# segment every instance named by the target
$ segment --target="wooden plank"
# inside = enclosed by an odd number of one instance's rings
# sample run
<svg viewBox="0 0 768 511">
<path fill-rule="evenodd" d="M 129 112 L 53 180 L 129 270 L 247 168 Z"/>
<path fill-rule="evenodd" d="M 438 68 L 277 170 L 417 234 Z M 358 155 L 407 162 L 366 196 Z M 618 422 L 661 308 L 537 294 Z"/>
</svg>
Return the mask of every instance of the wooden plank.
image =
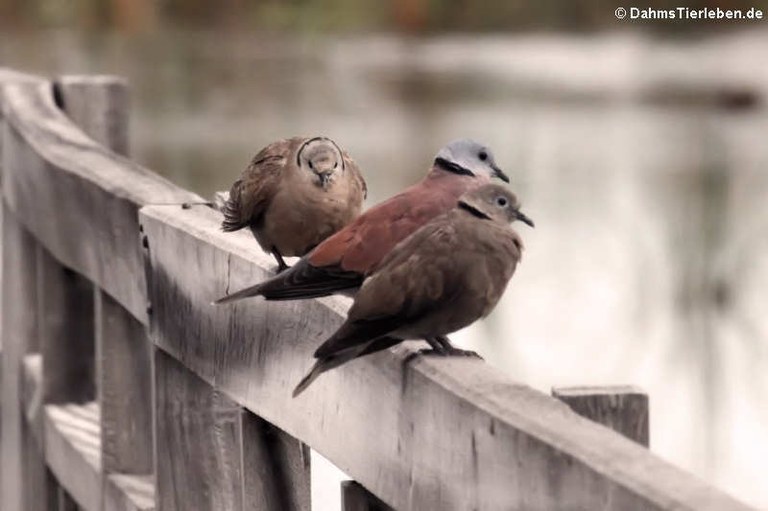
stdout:
<svg viewBox="0 0 768 511">
<path fill-rule="evenodd" d="M 355 481 L 343 481 L 341 484 L 341 507 L 342 511 L 394 511 L 388 506 L 374 495 L 369 492 L 361 485 Z"/>
<path fill-rule="evenodd" d="M 38 353 L 33 353 L 23 357 L 21 401 L 24 412 L 24 417 L 29 428 L 36 441 L 37 448 L 42 454 L 44 431 L 43 427 L 42 362 L 42 355 Z"/>
<path fill-rule="evenodd" d="M 95 141 L 120 155 L 127 156 L 129 151 L 129 89 L 126 80 L 118 76 L 106 75 L 65 75 L 56 80 L 54 84 L 54 97 L 59 100 L 59 105 L 78 127 Z"/>
<path fill-rule="evenodd" d="M 228 398 L 216 391 L 162 351 L 155 350 L 155 405 L 157 509 L 162 511 L 194 509 L 198 511 L 220 511 L 241 510 L 243 505 L 241 445 L 242 437 L 241 418 L 242 410 Z"/>
<path fill-rule="evenodd" d="M 3 383 L 2 390 L 2 491 L 4 511 L 33 511 L 45 509 L 46 482 L 44 462 L 32 429 L 26 424 L 22 402 L 23 392 L 23 357 L 37 348 L 38 327 L 37 316 L 37 294 L 35 260 L 36 247 L 34 239 L 25 231 L 12 213 L 3 205 L 2 263 L 3 267 L 2 306 Z M 4 163 L 10 163 L 8 155 L 4 153 Z"/>
<path fill-rule="evenodd" d="M 96 363 L 102 426 L 102 462 L 105 473 L 149 474 L 152 470 L 151 403 L 151 368 L 150 345 L 143 326 L 137 321 L 111 297 L 97 288 L 94 295 L 96 323 Z M 129 90 L 125 79 L 113 76 L 90 76 L 65 76 L 58 79 L 54 85 L 59 105 L 77 126 L 98 143 L 124 156 L 128 153 Z"/>
<path fill-rule="evenodd" d="M 100 443 L 98 427 L 100 414 L 98 405 L 92 404 L 77 406 L 71 405 L 56 409 L 66 412 L 52 415 L 45 413 L 45 408 L 40 409 L 40 416 L 29 415 L 29 410 L 36 410 L 41 401 L 42 391 L 42 357 L 38 353 L 24 356 L 25 384 L 22 406 L 27 412 L 29 421 L 34 422 L 40 421 L 42 436 L 39 442 L 40 446 L 44 441 L 45 427 L 54 428 L 61 440 L 48 447 L 48 455 L 53 458 L 66 460 L 68 456 L 74 456 L 76 460 L 72 466 L 67 469 L 73 472 L 72 478 L 89 480 L 102 475 L 90 473 L 102 466 L 100 460 L 101 452 L 94 452 L 94 447 Z M 103 486 L 103 511 L 152 511 L 154 507 L 154 482 L 152 476 L 137 476 L 122 474 L 114 474 L 106 477 Z M 59 483 L 49 475 L 48 491 L 53 493 L 57 502 Z M 62 414 L 66 419 L 58 421 Z M 42 509 L 53 509 L 50 505 Z M 59 464 L 66 465 L 68 460 Z"/>
<path fill-rule="evenodd" d="M 107 482 L 104 492 L 105 511 L 153 511 L 155 508 L 155 491 L 154 478 L 151 476 L 138 476 L 118 474 L 107 476 Z"/>
<path fill-rule="evenodd" d="M 584 386 L 580 387 L 556 387 L 552 389 L 552 396 L 566 403 L 573 411 L 582 416 L 607 427 L 644 446 L 649 447 L 649 402 L 647 393 L 636 387 L 630 386 Z"/>
<path fill-rule="evenodd" d="M 246 411 L 242 415 L 243 475 L 244 509 L 251 511 L 269 510 L 280 511 L 307 511 L 311 510 L 310 461 L 310 453 L 308 447 L 273 425 L 253 414 Z"/>
<path fill-rule="evenodd" d="M 45 403 L 87 402 L 95 399 L 94 333 L 93 294 L 93 285 L 80 275 L 63 267 L 45 250 L 39 250 L 37 260 L 38 307 L 41 312 L 39 321 L 41 349 L 43 356 L 43 399 Z"/>
<path fill-rule="evenodd" d="M 95 290 L 95 305 L 99 401 L 101 405 L 102 457 L 105 473 L 151 474 L 153 466 L 152 455 L 151 402 L 151 346 L 144 327 L 124 310 L 121 305 L 105 293 Z"/>
<path fill-rule="evenodd" d="M 5 131 L 3 150 L 14 164 L 4 167 L 3 195 L 10 209 L 58 261 L 84 275 L 113 297 L 142 323 L 147 324 L 146 285 L 137 221 L 137 211 L 142 205 L 193 202 L 203 202 L 200 197 L 177 187 L 158 175 L 99 145 L 80 130 L 55 105 L 50 84 L 9 84 L 2 89 L 3 109 L 8 127 Z"/>
<path fill-rule="evenodd" d="M 82 508 L 88 511 L 97 511 L 101 509 L 101 473 L 100 454 L 99 413 L 97 404 L 92 402 L 84 404 L 45 405 L 44 413 L 45 433 L 45 455 L 48 466 L 60 484 Z"/>
<path fill-rule="evenodd" d="M 509 379 L 480 360 L 463 358 L 411 357 L 415 346 L 403 346 L 356 361 L 324 375 L 301 398 L 291 399 L 291 390 L 311 364 L 314 348 L 341 323 L 346 301 L 337 298 L 291 303 L 267 303 L 257 298 L 227 307 L 210 306 L 212 299 L 265 277 L 271 262 L 244 236 L 222 234 L 219 229 L 220 215 L 209 208 L 143 207 L 140 218 L 150 247 L 150 295 L 157 319 L 152 326 L 152 340 L 200 376 L 261 417 L 314 448 L 388 504 L 400 510 L 533 509 L 618 509 L 733 510 L 749 508 L 671 465 L 628 439 L 579 416 L 555 399 Z"/>
</svg>

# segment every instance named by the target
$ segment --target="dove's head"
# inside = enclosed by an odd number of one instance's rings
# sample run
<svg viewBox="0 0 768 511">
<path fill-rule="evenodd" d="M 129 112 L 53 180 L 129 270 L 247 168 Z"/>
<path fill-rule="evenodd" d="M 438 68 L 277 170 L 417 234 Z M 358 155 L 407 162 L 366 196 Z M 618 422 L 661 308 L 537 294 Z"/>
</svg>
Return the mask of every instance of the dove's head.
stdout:
<svg viewBox="0 0 768 511">
<path fill-rule="evenodd" d="M 492 153 L 488 147 L 469 139 L 461 139 L 452 142 L 440 149 L 435 158 L 435 165 L 443 170 L 457 174 L 489 179 L 496 178 L 508 183 L 509 178 L 496 164 Z"/>
<path fill-rule="evenodd" d="M 331 139 L 324 137 L 317 137 L 306 140 L 300 148 L 297 155 L 297 164 L 303 171 L 307 171 L 317 185 L 326 188 L 332 183 L 337 176 L 342 174 L 345 168 L 344 159 L 341 150 Z"/>
<path fill-rule="evenodd" d="M 519 220 L 534 228 L 534 222 L 520 211 L 520 204 L 517 196 L 505 187 L 497 184 L 487 184 L 466 193 L 459 200 L 459 206 L 478 217 L 502 223 L 509 223 Z"/>
</svg>

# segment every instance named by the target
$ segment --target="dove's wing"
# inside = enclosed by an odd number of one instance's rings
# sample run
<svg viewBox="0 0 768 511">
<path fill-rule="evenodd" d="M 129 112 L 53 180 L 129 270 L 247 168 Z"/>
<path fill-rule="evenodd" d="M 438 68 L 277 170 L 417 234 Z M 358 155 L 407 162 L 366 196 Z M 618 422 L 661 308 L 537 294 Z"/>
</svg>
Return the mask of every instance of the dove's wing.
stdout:
<svg viewBox="0 0 768 511">
<path fill-rule="evenodd" d="M 224 219 L 222 226 L 223 231 L 234 231 L 250 225 L 257 224 L 268 206 L 278 187 L 285 167 L 293 164 L 291 157 L 304 139 L 300 138 L 292 138 L 274 142 L 263 149 L 256 155 L 242 175 L 232 186 L 229 197 L 223 209 Z"/>
<path fill-rule="evenodd" d="M 327 357 L 364 344 L 394 332 L 403 326 L 414 322 L 452 301 L 461 291 L 461 279 L 450 259 L 459 247 L 460 240 L 453 225 L 449 222 L 449 215 L 444 215 L 420 229 L 393 250 L 373 276 L 366 280 L 356 296 L 347 320 L 337 332 L 316 350 L 315 356 L 321 358 Z"/>
</svg>

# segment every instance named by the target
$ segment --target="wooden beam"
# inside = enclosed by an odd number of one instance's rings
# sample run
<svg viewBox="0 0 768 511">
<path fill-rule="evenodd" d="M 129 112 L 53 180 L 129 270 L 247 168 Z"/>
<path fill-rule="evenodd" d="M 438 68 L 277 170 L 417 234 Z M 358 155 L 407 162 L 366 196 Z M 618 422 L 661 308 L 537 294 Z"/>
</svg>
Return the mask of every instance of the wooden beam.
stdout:
<svg viewBox="0 0 768 511">
<path fill-rule="evenodd" d="M 109 75 L 66 75 L 57 79 L 54 84 L 54 97 L 59 100 L 59 106 L 84 133 L 100 144 L 123 156 L 129 156 L 129 88 L 125 78 Z"/>
<path fill-rule="evenodd" d="M 162 351 L 155 350 L 155 405 L 157 509 L 161 511 L 194 509 L 198 511 L 240 510 L 243 506 L 241 451 L 242 432 L 241 423 L 241 409 L 224 395 L 216 391 Z"/>
<path fill-rule="evenodd" d="M 8 126 L 2 150 L 17 164 L 5 165 L 2 193 L 9 208 L 59 262 L 85 276 L 110 295 L 142 323 L 147 324 L 147 305 L 144 269 L 137 222 L 137 211 L 142 205 L 193 202 L 204 202 L 200 197 L 177 187 L 158 175 L 103 147 L 85 134 L 55 105 L 50 83 L 9 84 L 2 89 L 3 112 Z"/>
<path fill-rule="evenodd" d="M 96 328 L 96 361 L 102 433 L 102 460 L 104 473 L 150 474 L 152 470 L 151 399 L 151 347 L 143 325 L 131 316 L 117 301 L 97 287 L 94 293 Z M 63 76 L 54 83 L 56 97 L 60 106 L 75 124 L 98 143 L 126 157 L 128 152 L 129 89 L 125 80 L 119 77 L 86 75 L 82 76 Z"/>
<path fill-rule="evenodd" d="M 278 428 L 248 411 L 242 411 L 242 431 L 244 510 L 253 511 L 267 510 L 284 511 L 311 511 L 310 463 L 310 453 L 308 447 Z"/>
<path fill-rule="evenodd" d="M 25 408 L 20 399 L 30 393 L 24 387 L 23 363 L 24 356 L 38 349 L 37 293 L 35 260 L 37 248 L 34 239 L 21 225 L 10 210 L 3 205 L 2 263 L 3 267 L 2 306 L 3 385 L 2 408 L 2 499 L 4 511 L 37 511 L 46 509 L 46 481 L 44 460 L 40 448 L 41 442 L 35 438 L 34 430 L 25 422 Z M 17 164 L 5 152 L 3 156 L 4 166 Z"/>
<path fill-rule="evenodd" d="M 90 403 L 83 405 L 63 405 L 52 408 L 39 408 L 42 394 L 42 357 L 38 354 L 31 354 L 24 357 L 24 379 L 25 387 L 21 404 L 23 409 L 27 410 L 27 419 L 33 429 L 39 421 L 41 432 L 41 439 L 37 439 L 37 445 L 44 445 L 46 435 L 53 435 L 56 440 L 53 444 L 47 446 L 46 455 L 67 472 L 69 479 L 65 478 L 64 485 L 68 484 L 72 481 L 89 480 L 103 476 L 97 472 L 102 466 L 100 452 L 95 453 L 93 447 L 101 443 L 98 427 L 100 413 L 98 405 Z M 154 507 L 154 484 L 152 476 L 139 476 L 117 474 L 107 476 L 103 487 L 104 511 L 152 511 Z M 49 475 L 48 480 L 48 498 L 58 501 L 59 481 Z M 82 491 L 74 487 L 62 486 L 67 491 Z M 50 509 L 55 506 L 50 505 L 42 509 Z M 39 415 L 31 412 L 39 409 Z M 52 414 L 49 410 L 59 410 Z M 101 507 L 93 511 L 102 511 Z M 42 493 L 36 488 L 37 494 Z"/>
<path fill-rule="evenodd" d="M 151 474 L 153 467 L 153 450 L 151 408 L 152 397 L 151 346 L 144 327 L 124 310 L 121 305 L 105 293 L 95 290 L 95 304 L 99 401 L 101 408 L 102 454 L 104 473 Z"/>
<path fill-rule="evenodd" d="M 405 345 L 348 364 L 324 375 L 302 397 L 291 399 L 292 388 L 312 363 L 312 351 L 341 323 L 348 300 L 338 298 L 280 303 L 251 299 L 226 307 L 211 306 L 211 300 L 265 278 L 272 262 L 257 250 L 246 234 L 223 234 L 219 228 L 221 216 L 209 208 L 143 207 L 140 218 L 150 247 L 150 294 L 156 316 L 152 329 L 152 340 L 180 363 L 254 413 L 311 446 L 396 510 L 434 509 L 565 509 L 736 510 L 749 508 L 659 458 L 637 444 L 573 413 L 565 404 L 510 379 L 478 359 L 413 356 L 415 346 Z"/>
<path fill-rule="evenodd" d="M 95 402 L 81 404 L 46 405 L 44 414 L 45 430 L 45 450 L 46 460 L 57 481 L 81 507 L 88 511 L 96 511 L 101 509 L 101 483 L 100 444 L 98 407 Z"/>
<path fill-rule="evenodd" d="M 630 386 L 594 386 L 582 387 L 556 387 L 552 389 L 552 395 L 567 404 L 573 411 L 582 416 L 609 428 L 644 446 L 649 448 L 649 402 L 647 393 L 636 387 Z"/>
</svg>

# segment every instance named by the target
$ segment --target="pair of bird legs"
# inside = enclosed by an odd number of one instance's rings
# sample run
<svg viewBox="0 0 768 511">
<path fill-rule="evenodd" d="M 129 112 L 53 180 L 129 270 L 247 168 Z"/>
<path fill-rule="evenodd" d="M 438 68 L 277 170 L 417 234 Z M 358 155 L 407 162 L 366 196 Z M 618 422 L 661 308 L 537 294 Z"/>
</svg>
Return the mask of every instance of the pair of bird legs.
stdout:
<svg viewBox="0 0 768 511">
<path fill-rule="evenodd" d="M 460 349 L 453 346 L 447 336 L 436 336 L 423 338 L 430 346 L 431 349 L 422 349 L 416 354 L 447 356 L 471 356 L 481 358 L 477 353 L 471 350 Z M 277 273 L 280 273 L 289 268 L 279 251 L 273 247 L 272 253 L 278 264 Z"/>
</svg>

